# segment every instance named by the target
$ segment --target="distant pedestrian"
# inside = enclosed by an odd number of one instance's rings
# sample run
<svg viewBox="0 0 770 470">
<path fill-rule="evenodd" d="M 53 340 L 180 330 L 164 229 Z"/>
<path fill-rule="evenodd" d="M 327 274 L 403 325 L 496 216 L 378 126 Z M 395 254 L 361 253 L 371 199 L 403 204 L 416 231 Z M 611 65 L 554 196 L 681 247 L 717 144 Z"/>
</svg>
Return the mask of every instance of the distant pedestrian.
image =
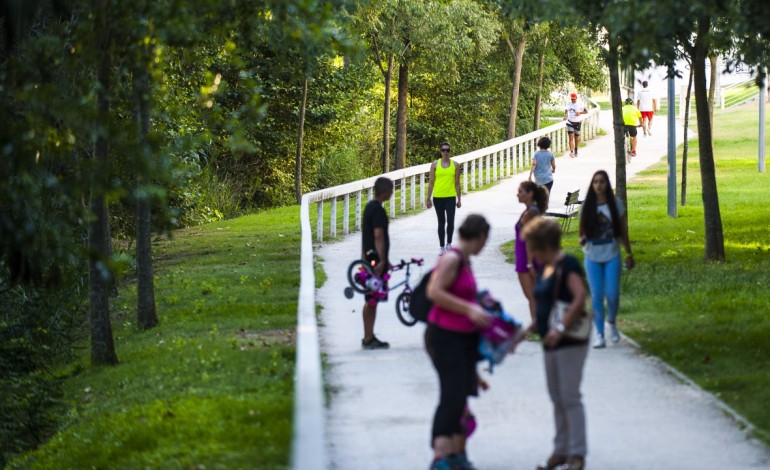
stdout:
<svg viewBox="0 0 770 470">
<path fill-rule="evenodd" d="M 570 157 L 577 157 L 580 137 L 580 132 L 582 123 L 580 116 L 581 115 L 589 113 L 582 103 L 577 102 L 577 94 L 573 92 L 570 95 L 570 103 L 567 104 L 564 115 L 564 120 L 566 120 L 566 126 L 569 139 Z"/>
<path fill-rule="evenodd" d="M 383 202 L 389 200 L 393 193 L 394 185 L 390 178 L 380 177 L 374 183 L 374 197 L 365 207 L 362 219 L 362 259 L 368 263 L 373 264 L 375 273 L 380 276 L 386 273 L 390 267 L 389 260 L 389 249 L 390 245 L 388 228 L 389 224 L 388 217 L 383 207 Z M 374 334 L 374 327 L 377 311 L 377 299 L 373 304 L 369 304 L 373 298 L 372 294 L 366 294 L 363 312 L 364 337 L 362 341 L 362 348 L 367 350 L 378 349 L 389 349 L 389 343 L 379 340 Z"/>
<path fill-rule="evenodd" d="M 551 140 L 547 135 L 538 140 L 537 145 L 539 149 L 533 157 L 531 171 L 528 179 L 532 181 L 534 174 L 535 184 L 547 187 L 549 193 L 552 189 L 553 183 L 553 174 L 556 170 L 555 157 L 553 153 L 549 149 L 551 145 Z"/>
<path fill-rule="evenodd" d="M 430 168 L 428 193 L 426 204 L 428 208 L 435 207 L 438 221 L 438 233 L 440 248 L 439 255 L 451 249 L 454 229 L 455 208 L 461 208 L 460 173 L 455 162 L 450 159 L 451 149 L 449 142 L 445 142 L 440 145 L 440 159 L 432 163 Z"/>
<path fill-rule="evenodd" d="M 479 329 L 489 326 L 491 318 L 477 302 L 477 286 L 469 258 L 479 254 L 486 244 L 490 226 L 483 216 L 470 214 L 459 228 L 460 243 L 458 247 L 451 248 L 443 255 L 433 272 L 427 288 L 427 294 L 434 304 L 428 315 L 428 326 L 425 332 L 425 347 L 438 374 L 440 386 L 440 398 L 433 420 L 431 441 L 434 452 L 434 459 L 430 466 L 431 470 L 473 469 L 464 451 L 466 434 L 462 421 L 467 405 L 467 397 L 476 396 L 479 383 L 476 365 L 479 359 Z"/>
<path fill-rule="evenodd" d="M 643 89 L 637 93 L 637 107 L 642 115 L 642 124 L 644 135 L 652 136 L 651 127 L 654 114 L 657 109 L 657 100 L 652 91 L 648 88 L 648 84 L 647 80 L 642 82 Z"/>
<path fill-rule="evenodd" d="M 607 316 L 612 341 L 617 342 L 621 339 L 616 323 L 619 307 L 621 266 L 620 243 L 624 246 L 627 254 L 626 268 L 633 268 L 634 261 L 629 240 L 626 209 L 621 200 L 615 197 L 607 172 L 600 170 L 593 175 L 580 215 L 580 242 L 583 247 L 585 268 L 591 293 L 594 318 L 597 335 L 593 345 L 594 349 L 607 347 L 604 336 L 605 306 L 605 297 L 607 302 Z"/>
<path fill-rule="evenodd" d="M 531 328 L 534 328 L 535 318 L 534 287 L 536 279 L 535 261 L 527 249 L 522 233 L 525 225 L 538 216 L 545 214 L 548 205 L 549 193 L 545 186 L 539 186 L 530 181 L 525 181 L 520 184 L 517 195 L 518 201 L 526 206 L 515 226 L 515 269 L 523 292 L 528 301 L 531 319 Z"/>
<path fill-rule="evenodd" d="M 584 365 L 588 349 L 588 341 L 572 339 L 564 334 L 583 311 L 586 298 L 585 280 L 578 260 L 561 250 L 561 229 L 558 223 L 551 219 L 537 218 L 526 226 L 523 233 L 528 249 L 542 265 L 534 291 L 536 302 L 536 321 L 537 329 L 543 340 L 545 370 L 548 392 L 553 405 L 556 428 L 553 451 L 545 463 L 536 468 L 540 470 L 580 470 L 584 469 L 587 450 L 585 415 L 580 389 Z M 568 303 L 562 322 L 551 327 L 549 318 L 556 299 Z"/>
</svg>

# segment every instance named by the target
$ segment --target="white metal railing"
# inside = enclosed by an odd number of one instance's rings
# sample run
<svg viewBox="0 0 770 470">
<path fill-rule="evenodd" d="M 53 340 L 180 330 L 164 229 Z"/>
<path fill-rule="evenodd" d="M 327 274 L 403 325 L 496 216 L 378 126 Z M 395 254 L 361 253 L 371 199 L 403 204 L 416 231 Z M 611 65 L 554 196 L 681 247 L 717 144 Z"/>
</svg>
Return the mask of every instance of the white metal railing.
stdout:
<svg viewBox="0 0 770 470">
<path fill-rule="evenodd" d="M 360 231 L 365 196 L 367 203 L 372 197 L 377 176 L 309 193 L 302 196 L 300 211 L 302 238 L 298 313 L 293 443 L 291 467 L 295 470 L 325 470 L 329 466 L 326 449 L 323 384 L 315 304 L 315 285 L 313 255 L 313 239 L 310 220 L 310 205 L 315 203 L 317 216 L 314 241 L 321 242 L 325 235 L 324 205 L 329 205 L 328 235 L 334 239 L 337 235 L 337 205 L 342 202 L 342 234 L 349 234 L 351 229 L 350 211 L 351 199 L 355 201 L 353 227 Z M 532 157 L 536 151 L 536 142 L 540 137 L 549 136 L 554 154 L 568 151 L 568 138 L 564 121 L 537 131 L 452 158 L 461 166 L 463 194 L 529 168 Z M 396 182 L 400 214 L 418 208 L 417 195 L 419 190 L 419 208 L 425 208 L 425 177 L 431 167 L 429 163 L 381 174 Z M 594 138 L 599 128 L 599 105 L 589 100 L 592 108 L 582 121 L 581 136 L 587 140 Z M 389 216 L 394 219 L 397 215 L 395 195 L 389 202 Z"/>
</svg>

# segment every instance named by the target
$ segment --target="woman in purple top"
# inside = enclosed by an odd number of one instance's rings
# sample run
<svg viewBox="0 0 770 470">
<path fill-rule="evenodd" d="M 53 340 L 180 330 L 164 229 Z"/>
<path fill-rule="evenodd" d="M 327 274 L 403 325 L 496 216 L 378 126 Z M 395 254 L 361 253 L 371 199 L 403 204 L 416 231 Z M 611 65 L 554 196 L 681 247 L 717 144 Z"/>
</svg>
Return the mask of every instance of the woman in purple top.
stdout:
<svg viewBox="0 0 770 470">
<path fill-rule="evenodd" d="M 473 214 L 468 216 L 459 229 L 460 243 L 444 254 L 432 274 L 427 289 L 427 296 L 435 303 L 428 315 L 428 326 L 425 333 L 426 349 L 438 374 L 440 385 L 440 400 L 434 415 L 431 441 L 434 452 L 434 460 L 430 466 L 430 470 L 446 470 L 460 468 L 473 468 L 465 455 L 465 430 L 461 420 L 466 407 L 467 397 L 476 395 L 479 384 L 476 365 L 479 359 L 479 329 L 490 325 L 491 318 L 478 303 L 476 283 L 469 259 L 470 255 L 477 255 L 483 248 L 487 240 L 490 226 L 483 216 Z"/>
<path fill-rule="evenodd" d="M 522 229 L 529 221 L 546 212 L 549 198 L 548 190 L 543 186 L 539 186 L 531 181 L 525 181 L 520 184 L 517 195 L 519 202 L 526 206 L 515 226 L 516 237 L 515 242 L 515 267 L 523 293 L 528 301 L 531 318 L 531 326 L 535 323 L 534 287 L 536 279 L 536 272 L 532 255 L 527 253 L 526 245 L 521 235 Z"/>
</svg>

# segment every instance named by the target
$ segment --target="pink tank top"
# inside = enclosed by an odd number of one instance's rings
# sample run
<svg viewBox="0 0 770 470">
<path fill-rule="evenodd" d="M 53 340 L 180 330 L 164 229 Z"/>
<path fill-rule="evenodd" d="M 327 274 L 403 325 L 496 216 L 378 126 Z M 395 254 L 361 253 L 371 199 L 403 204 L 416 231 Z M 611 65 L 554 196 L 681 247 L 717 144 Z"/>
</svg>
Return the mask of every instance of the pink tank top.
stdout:
<svg viewBox="0 0 770 470">
<path fill-rule="evenodd" d="M 445 309 L 434 304 L 428 315 L 428 322 L 443 329 L 460 332 L 476 332 L 477 329 L 468 316 Z M 467 264 L 462 266 L 455 281 L 449 290 L 449 292 L 465 300 L 473 303 L 477 303 L 477 287 L 475 279 L 471 270 Z"/>
</svg>

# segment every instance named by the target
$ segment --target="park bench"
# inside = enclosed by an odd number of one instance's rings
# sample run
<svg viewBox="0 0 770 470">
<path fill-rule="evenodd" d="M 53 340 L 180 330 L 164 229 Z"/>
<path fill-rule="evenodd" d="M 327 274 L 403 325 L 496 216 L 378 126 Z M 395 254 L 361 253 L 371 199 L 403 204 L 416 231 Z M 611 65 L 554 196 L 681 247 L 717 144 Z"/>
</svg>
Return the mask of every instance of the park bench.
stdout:
<svg viewBox="0 0 770 470">
<path fill-rule="evenodd" d="M 584 202 L 579 200 L 579 194 L 580 190 L 579 189 L 572 192 L 568 192 L 565 199 L 564 208 L 562 211 L 550 211 L 546 212 L 546 216 L 560 219 L 562 233 L 566 233 L 569 229 L 572 219 L 578 217 L 579 209 L 576 207 Z"/>
</svg>

